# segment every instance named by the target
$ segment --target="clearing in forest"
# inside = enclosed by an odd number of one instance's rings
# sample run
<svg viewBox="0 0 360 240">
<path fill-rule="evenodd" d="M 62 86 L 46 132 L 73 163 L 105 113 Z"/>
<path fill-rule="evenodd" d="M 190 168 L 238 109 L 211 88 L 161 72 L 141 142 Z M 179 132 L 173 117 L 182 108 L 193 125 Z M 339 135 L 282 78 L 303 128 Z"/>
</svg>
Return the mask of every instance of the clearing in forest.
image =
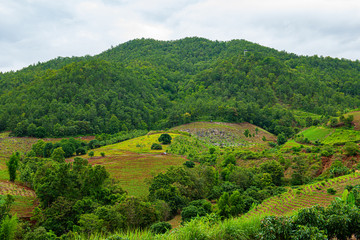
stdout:
<svg viewBox="0 0 360 240">
<path fill-rule="evenodd" d="M 175 130 L 187 132 L 195 135 L 204 140 L 208 143 L 216 146 L 237 146 L 261 148 L 268 148 L 267 141 L 276 141 L 276 137 L 272 134 L 261 128 L 249 123 L 235 123 L 213 122 L 194 122 L 175 127 L 170 130 Z"/>
</svg>

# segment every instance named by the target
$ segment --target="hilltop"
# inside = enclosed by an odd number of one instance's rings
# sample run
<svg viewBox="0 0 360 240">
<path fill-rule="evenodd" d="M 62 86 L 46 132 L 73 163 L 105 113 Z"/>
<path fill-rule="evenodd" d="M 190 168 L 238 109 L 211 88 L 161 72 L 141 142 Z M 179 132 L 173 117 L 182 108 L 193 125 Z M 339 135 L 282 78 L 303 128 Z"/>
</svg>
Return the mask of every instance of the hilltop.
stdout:
<svg viewBox="0 0 360 240">
<path fill-rule="evenodd" d="M 298 110 L 324 116 L 323 121 L 329 116 L 335 116 L 337 112 L 355 108 L 360 106 L 359 92 L 360 62 L 318 57 L 305 57 L 269 48 L 243 40 L 234 40 L 226 42 L 213 41 L 195 37 L 172 41 L 159 41 L 151 39 L 136 39 L 119 45 L 93 57 L 60 58 L 30 66 L 19 71 L 0 74 L 0 131 L 11 130 L 15 136 L 55 137 L 102 133 L 112 133 L 134 129 L 164 129 L 195 121 L 250 122 L 276 135 L 283 133 L 288 137 L 292 136 L 297 128 L 304 127 L 304 120 L 296 116 Z M 244 49 L 253 51 L 244 54 Z"/>
</svg>

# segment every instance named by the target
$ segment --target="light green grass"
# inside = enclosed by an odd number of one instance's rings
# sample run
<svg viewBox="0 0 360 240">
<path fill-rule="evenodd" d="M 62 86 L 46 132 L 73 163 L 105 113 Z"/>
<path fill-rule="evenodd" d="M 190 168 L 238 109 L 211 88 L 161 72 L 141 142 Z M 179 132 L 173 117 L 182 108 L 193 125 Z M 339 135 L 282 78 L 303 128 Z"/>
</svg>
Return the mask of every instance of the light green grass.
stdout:
<svg viewBox="0 0 360 240">
<path fill-rule="evenodd" d="M 360 141 L 360 131 L 344 129 L 334 129 L 322 127 L 314 127 L 314 126 L 307 129 L 299 134 L 303 134 L 305 138 L 307 138 L 312 142 L 318 141 L 324 144 L 344 144 L 349 141 L 353 142 Z"/>
<path fill-rule="evenodd" d="M 117 179 L 122 187 L 131 195 L 138 196 L 146 196 L 148 193 L 148 187 L 145 182 L 145 180 L 161 172 L 165 172 L 168 167 L 181 165 L 187 160 L 179 156 L 169 154 L 163 155 L 162 153 L 167 151 L 170 145 L 162 145 L 163 149 L 161 150 L 151 150 L 151 146 L 153 143 L 157 143 L 161 133 L 157 133 L 136 138 L 119 143 L 102 147 L 94 150 L 95 157 L 89 158 L 88 159 L 91 164 L 97 164 L 105 166 L 111 177 Z M 181 134 L 170 133 L 170 135 L 173 139 Z M 100 157 L 102 152 L 105 153 L 105 157 Z"/>
<path fill-rule="evenodd" d="M 309 139 L 309 141 L 313 142 L 317 141 L 321 142 L 329 135 L 335 131 L 336 130 L 322 127 L 314 127 L 314 126 L 307 129 L 300 133 L 304 135 L 304 137 Z"/>
<path fill-rule="evenodd" d="M 94 150 L 95 156 L 100 156 L 100 153 L 103 152 L 107 155 L 121 155 L 125 153 L 125 152 L 146 153 L 157 153 L 166 152 L 168 145 L 162 145 L 163 150 L 151 150 L 151 145 L 154 143 L 159 143 L 158 139 L 161 135 L 161 133 L 156 134 L 148 135 L 147 135 L 139 137 L 125 141 L 115 144 L 105 146 Z M 169 135 L 174 139 L 175 137 L 181 135 L 179 134 L 170 133 Z"/>
<path fill-rule="evenodd" d="M 334 132 L 323 140 L 322 143 L 327 144 L 344 144 L 347 142 L 353 142 L 360 141 L 360 131 L 349 130 L 343 129 L 336 129 L 335 132 Z"/>
</svg>

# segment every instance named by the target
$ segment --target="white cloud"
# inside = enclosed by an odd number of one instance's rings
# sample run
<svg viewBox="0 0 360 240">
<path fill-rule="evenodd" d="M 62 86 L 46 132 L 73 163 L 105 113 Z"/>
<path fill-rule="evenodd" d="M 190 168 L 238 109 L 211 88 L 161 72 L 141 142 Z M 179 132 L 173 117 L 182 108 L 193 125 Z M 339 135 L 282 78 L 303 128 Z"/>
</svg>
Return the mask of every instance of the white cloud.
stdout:
<svg viewBox="0 0 360 240">
<path fill-rule="evenodd" d="M 0 72 L 20 68 L 39 61 L 45 61 L 60 56 L 80 56 L 88 54 L 93 55 L 126 41 L 141 37 L 165 40 L 177 39 L 189 36 L 198 36 L 218 40 L 244 39 L 281 50 L 306 55 L 314 54 L 344 58 L 358 59 L 360 55 L 360 17 L 358 13 L 360 9 L 360 1 L 350 0 L 256 0 L 248 1 L 222 0 L 181 0 L 177 1 L 159 0 L 74 0 L 51 1 L 45 0 L 2 0 L 0 7 Z"/>
</svg>

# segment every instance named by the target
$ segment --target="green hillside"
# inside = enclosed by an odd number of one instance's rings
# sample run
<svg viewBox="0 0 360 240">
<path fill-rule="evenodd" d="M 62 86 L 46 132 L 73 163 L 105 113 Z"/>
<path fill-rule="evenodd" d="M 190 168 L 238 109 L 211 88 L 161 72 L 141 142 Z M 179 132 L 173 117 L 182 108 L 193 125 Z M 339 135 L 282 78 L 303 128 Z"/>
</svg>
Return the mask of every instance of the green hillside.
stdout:
<svg viewBox="0 0 360 240">
<path fill-rule="evenodd" d="M 291 137 L 298 127 L 305 127 L 304 118 L 292 109 L 315 113 L 314 120 L 321 116 L 333 116 L 339 111 L 360 107 L 359 91 L 360 87 L 359 75 L 360 63 L 354 61 L 317 57 L 305 57 L 278 51 L 243 40 L 234 40 L 226 42 L 213 41 L 195 37 L 172 41 L 160 41 L 149 39 L 137 39 L 119 45 L 93 57 L 57 58 L 48 62 L 36 64 L 16 72 L 0 73 L 0 131 L 10 130 L 17 136 L 68 136 L 101 133 L 115 133 L 120 130 L 143 129 L 164 129 L 190 122 L 201 121 L 250 122 L 274 134 L 284 133 L 287 137 Z M 244 55 L 244 49 L 253 50 Z"/>
<path fill-rule="evenodd" d="M 305 136 L 303 137 L 306 138 L 311 142 L 315 143 L 313 142 L 317 141 L 324 144 L 344 144 L 347 142 L 356 142 L 360 141 L 360 132 L 355 130 L 341 129 L 336 129 L 321 127 L 314 127 L 314 126 L 305 130 L 298 134 Z"/>
</svg>

